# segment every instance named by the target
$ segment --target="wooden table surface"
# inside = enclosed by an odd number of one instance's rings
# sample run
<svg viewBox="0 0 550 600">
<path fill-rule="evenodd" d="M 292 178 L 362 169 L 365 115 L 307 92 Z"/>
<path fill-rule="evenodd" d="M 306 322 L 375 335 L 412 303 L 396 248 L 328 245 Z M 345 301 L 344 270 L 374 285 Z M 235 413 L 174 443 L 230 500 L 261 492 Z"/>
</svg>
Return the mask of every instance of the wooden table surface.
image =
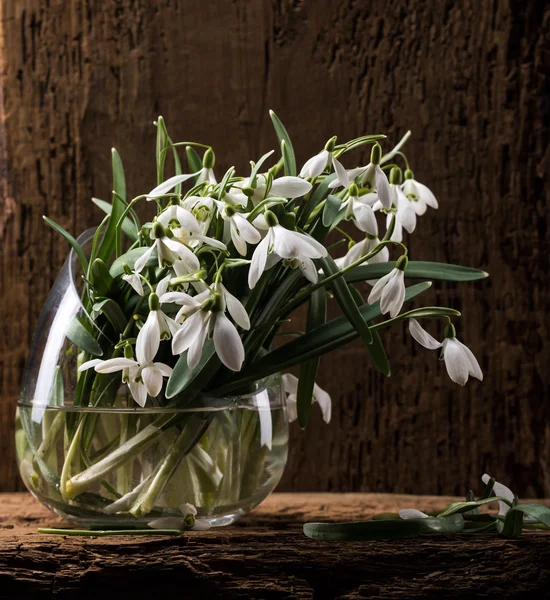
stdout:
<svg viewBox="0 0 550 600">
<path fill-rule="evenodd" d="M 550 535 L 543 532 L 528 533 L 516 540 L 505 540 L 493 534 L 435 536 L 389 541 L 347 543 L 327 543 L 311 541 L 302 534 L 302 523 L 307 520 L 345 520 L 369 518 L 373 513 L 417 506 L 430 511 L 444 506 L 456 498 L 373 494 L 274 494 L 249 516 L 232 527 L 201 532 L 190 532 L 181 537 L 131 537 L 91 538 L 39 535 L 36 527 L 64 526 L 63 521 L 52 515 L 28 494 L 0 494 L 0 598 L 29 600 L 45 598 L 66 599 L 71 598 L 103 600 L 114 598 L 169 598 L 282 598 L 348 599 L 369 598 L 550 598 Z"/>
</svg>

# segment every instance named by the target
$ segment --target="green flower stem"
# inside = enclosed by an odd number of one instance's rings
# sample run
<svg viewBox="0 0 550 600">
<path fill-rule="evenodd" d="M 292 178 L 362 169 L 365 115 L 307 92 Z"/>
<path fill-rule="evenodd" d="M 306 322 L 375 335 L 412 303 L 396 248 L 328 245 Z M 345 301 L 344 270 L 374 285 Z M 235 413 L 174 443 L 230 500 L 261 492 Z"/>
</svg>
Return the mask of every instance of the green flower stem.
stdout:
<svg viewBox="0 0 550 600">
<path fill-rule="evenodd" d="M 206 419 L 200 418 L 198 432 L 195 427 L 187 427 L 196 424 L 197 419 L 191 418 L 185 425 L 178 437 L 156 469 L 149 485 L 140 494 L 129 512 L 139 518 L 144 516 L 151 512 L 154 507 L 157 500 L 182 459 L 195 445 L 203 434 L 210 422 L 211 418 Z"/>
<path fill-rule="evenodd" d="M 63 432 L 65 424 L 65 414 L 62 412 L 58 412 L 51 423 L 46 429 L 45 435 L 38 449 L 37 453 L 40 458 L 46 460 L 50 453 L 55 447 L 60 436 Z"/>
<path fill-rule="evenodd" d="M 43 528 L 37 528 L 38 533 L 50 535 L 82 536 L 95 537 L 117 536 L 130 535 L 181 535 L 184 533 L 180 530 L 170 529 L 140 529 L 118 530 L 90 530 Z"/>
<path fill-rule="evenodd" d="M 157 439 L 169 425 L 176 419 L 178 415 L 162 415 L 140 432 L 103 459 L 70 479 L 65 481 L 61 488 L 69 499 L 73 498 L 85 491 L 98 481 L 105 478 L 107 474 L 118 468 L 127 461 L 132 459 Z M 69 453 L 78 441 L 80 425 L 69 447 Z M 72 455 L 68 455 L 65 462 L 69 462 Z"/>
</svg>

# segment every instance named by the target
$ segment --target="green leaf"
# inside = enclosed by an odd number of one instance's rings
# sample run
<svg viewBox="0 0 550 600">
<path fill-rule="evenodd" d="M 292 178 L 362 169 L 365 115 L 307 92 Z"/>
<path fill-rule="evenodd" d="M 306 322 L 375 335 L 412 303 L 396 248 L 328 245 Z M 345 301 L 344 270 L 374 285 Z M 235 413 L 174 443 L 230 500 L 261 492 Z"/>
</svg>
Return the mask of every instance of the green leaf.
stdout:
<svg viewBox="0 0 550 600">
<path fill-rule="evenodd" d="M 52 406 L 59 407 L 64 405 L 64 391 L 63 376 L 60 365 L 56 366 L 53 379 L 48 402 L 48 405 Z"/>
<path fill-rule="evenodd" d="M 288 176 L 296 176 L 297 172 L 295 155 L 292 143 L 287 131 L 282 123 L 274 112 L 271 109 L 269 113 L 280 144 L 284 141 L 284 148 L 281 147 L 285 164 L 285 174 Z"/>
<path fill-rule="evenodd" d="M 523 515 L 521 511 L 517 511 L 511 508 L 506 515 L 504 521 L 497 521 L 496 526 L 499 533 L 506 538 L 516 538 L 521 535 L 523 527 Z"/>
<path fill-rule="evenodd" d="M 409 261 L 405 273 L 406 278 L 434 279 L 438 280 L 462 282 L 480 280 L 489 276 L 486 272 L 476 269 L 461 266 L 442 263 L 419 261 Z M 365 265 L 361 265 L 352 269 L 345 274 L 345 278 L 348 283 L 380 278 L 389 273 L 395 266 L 395 262 L 388 262 Z"/>
<path fill-rule="evenodd" d="M 253 167 L 251 172 L 250 179 L 250 185 L 254 186 L 254 181 L 258 173 L 260 168 L 267 158 L 268 158 L 272 155 L 274 151 L 272 150 L 263 155 Z"/>
<path fill-rule="evenodd" d="M 325 227 L 329 227 L 332 225 L 338 214 L 342 204 L 342 200 L 338 197 L 334 195 L 329 195 L 324 206 L 323 211 L 322 218 L 322 222 Z"/>
<path fill-rule="evenodd" d="M 371 331 L 373 338 L 373 342 L 365 347 L 366 348 L 376 368 L 384 375 L 388 377 L 391 375 L 391 367 L 382 342 L 380 336 L 377 331 Z"/>
<path fill-rule="evenodd" d="M 198 154 L 192 146 L 186 146 L 185 150 L 190 171 L 190 173 L 194 173 L 199 172 L 202 168 L 202 160 Z M 198 176 L 192 179 L 195 184 Z"/>
<path fill-rule="evenodd" d="M 309 418 L 313 399 L 314 389 L 320 358 L 316 357 L 302 363 L 300 367 L 297 394 L 297 411 L 298 421 L 301 427 L 305 428 Z M 327 306 L 327 295 L 325 289 L 319 288 L 311 295 L 306 330 L 311 331 L 322 325 L 326 322 Z"/>
<path fill-rule="evenodd" d="M 91 272 L 91 280 L 97 295 L 102 296 L 107 296 L 113 288 L 114 280 L 104 262 L 100 258 L 96 258 L 92 263 Z"/>
<path fill-rule="evenodd" d="M 531 517 L 537 520 L 548 528 L 550 529 L 550 508 L 543 505 L 532 503 L 527 503 L 523 504 L 518 504 L 514 507 L 510 509 L 507 514 L 513 511 L 516 511 Z"/>
<path fill-rule="evenodd" d="M 314 210 L 327 196 L 329 192 L 329 185 L 336 177 L 337 174 L 333 173 L 326 177 L 317 187 L 305 205 L 300 210 L 298 224 L 301 228 L 305 226 L 311 214 Z"/>
<path fill-rule="evenodd" d="M 452 514 L 469 512 L 473 509 L 477 509 L 478 507 L 483 505 L 493 503 L 503 499 L 501 497 L 494 497 L 483 498 L 476 500 L 469 501 L 457 502 L 451 504 L 438 514 L 439 517 L 452 515 Z"/>
<path fill-rule="evenodd" d="M 125 211 L 126 207 L 126 189 L 124 169 L 118 152 L 113 148 L 112 153 L 113 191 L 113 199 L 111 211 L 111 217 L 107 225 L 107 229 L 102 239 L 97 253 L 97 257 L 102 259 L 105 263 L 109 262 L 113 253 L 116 249 L 118 254 L 120 243 L 120 233 L 118 223 Z"/>
<path fill-rule="evenodd" d="M 371 344 L 373 340 L 373 336 L 358 307 L 346 282 L 341 276 L 329 282 L 329 285 L 342 311 L 348 320 L 367 344 Z M 318 260 L 327 276 L 333 275 L 339 272 L 338 267 L 330 255 Z"/>
<path fill-rule="evenodd" d="M 231 380 L 215 389 L 216 395 L 239 389 L 243 385 L 257 380 L 270 374 L 285 370 L 306 360 L 320 356 L 353 341 L 359 337 L 355 329 L 349 322 L 345 316 L 341 316 L 290 342 L 270 352 L 259 360 L 249 365 Z M 372 305 L 365 305 L 359 309 L 364 320 L 369 321 L 381 315 L 379 302 Z M 406 288 L 405 302 L 409 301 L 425 291 L 432 285 L 428 281 Z"/>
<path fill-rule="evenodd" d="M 223 200 L 225 193 L 226 188 L 230 179 L 233 175 L 234 171 L 234 167 L 230 167 L 226 172 L 220 184 L 219 183 L 218 197 L 219 201 Z"/>
<path fill-rule="evenodd" d="M 132 249 L 117 258 L 112 264 L 109 271 L 112 277 L 116 279 L 124 274 L 124 264 L 128 265 L 133 270 L 135 262 L 150 248 L 146 247 L 141 247 Z M 147 263 L 147 267 L 155 266 L 158 262 L 156 255 L 156 251 L 154 251 Z"/>
<path fill-rule="evenodd" d="M 68 242 L 72 247 L 76 253 L 82 265 L 84 272 L 87 272 L 88 266 L 88 260 L 82 248 L 78 243 L 75 238 L 59 225 L 47 217 L 43 216 L 44 221 L 53 229 L 62 235 Z"/>
<path fill-rule="evenodd" d="M 137 241 L 138 232 L 137 228 L 133 221 L 129 217 L 125 217 L 123 221 L 121 229 L 129 240 L 133 242 Z M 102 200 L 96 198 L 92 198 L 92 202 L 108 215 L 112 214 L 112 204 Z"/>
<path fill-rule="evenodd" d="M 106 298 L 92 305 L 95 312 L 100 312 L 104 314 L 117 332 L 122 332 L 126 328 L 127 320 L 120 306 L 113 300 L 109 298 Z"/>
<path fill-rule="evenodd" d="M 207 340 L 203 348 L 201 359 L 196 367 L 190 368 L 187 363 L 187 352 L 183 353 L 179 358 L 169 379 L 166 390 L 166 398 L 170 399 L 174 398 L 183 392 L 186 392 L 185 396 L 177 401 L 178 406 L 191 401 L 194 396 L 190 388 L 193 383 L 196 389 L 198 384 L 198 391 L 203 388 L 205 383 L 213 376 L 220 363 L 215 351 L 213 340 Z"/>
<path fill-rule="evenodd" d="M 434 517 L 400 520 L 393 519 L 335 523 L 306 523 L 303 527 L 304 534 L 311 539 L 323 541 L 359 541 L 392 539 L 432 533 L 445 534 L 451 534 L 461 532 L 464 528 L 464 520 L 461 514 L 448 517 Z"/>
<path fill-rule="evenodd" d="M 76 317 L 74 317 L 69 324 L 64 334 L 79 348 L 95 356 L 102 356 L 103 352 L 98 342 L 88 331 Z"/>
</svg>

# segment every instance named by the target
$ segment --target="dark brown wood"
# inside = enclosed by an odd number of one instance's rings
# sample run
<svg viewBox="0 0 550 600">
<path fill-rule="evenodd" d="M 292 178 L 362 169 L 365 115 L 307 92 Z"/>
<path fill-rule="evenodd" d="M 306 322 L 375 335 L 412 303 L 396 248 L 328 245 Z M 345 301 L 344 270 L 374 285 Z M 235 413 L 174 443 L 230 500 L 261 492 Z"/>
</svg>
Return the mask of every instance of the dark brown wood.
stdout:
<svg viewBox="0 0 550 600">
<path fill-rule="evenodd" d="M 52 516 L 27 494 L 0 494 L 0 599 L 23 598 L 93 598 L 148 597 L 159 593 L 189 598 L 320 598 L 324 599 L 395 598 L 527 598 L 546 593 L 550 582 L 550 537 L 543 532 L 526 534 L 521 539 L 505 540 L 492 534 L 445 536 L 426 536 L 402 540 L 356 543 L 322 543 L 309 540 L 302 534 L 301 527 L 305 520 L 343 520 L 369 518 L 375 513 L 419 506 L 429 510 L 440 508 L 455 499 L 439 497 L 369 494 L 275 494 L 236 526 L 204 532 L 191 532 L 181 537 L 134 538 L 127 536 L 112 538 L 87 538 L 36 534 L 37 527 L 63 526 L 63 522 Z"/>
<path fill-rule="evenodd" d="M 100 219 L 89 197 L 109 197 L 109 148 L 116 145 L 125 163 L 132 195 L 150 189 L 154 181 L 152 120 L 162 112 L 175 138 L 207 141 L 215 146 L 220 170 L 233 163 L 240 169 L 275 145 L 267 110 L 276 109 L 292 134 L 301 163 L 335 133 L 344 138 L 367 132 L 387 132 L 394 142 L 408 127 L 414 130 L 409 153 L 417 178 L 433 187 L 442 207 L 422 218 L 411 244 L 411 256 L 487 268 L 492 278 L 477 284 L 435 286 L 425 300 L 453 306 L 465 312 L 458 334 L 479 356 L 486 378 L 460 389 L 449 381 L 436 356 L 415 346 L 402 326 L 383 334 L 394 369 L 390 381 L 373 372 L 362 346 L 354 344 L 323 360 L 318 382 L 334 396 L 333 423 L 323 426 L 317 411 L 305 435 L 294 427 L 290 463 L 280 489 L 463 493 L 485 470 L 507 482 L 521 495 L 550 495 L 550 431 L 548 315 L 548 188 L 542 181 L 548 170 L 548 104 L 544 91 L 550 5 L 544 1 L 454 2 L 317 0 L 294 2 L 165 0 L 101 2 L 97 0 L 6 0 L 1 2 L 0 38 L 2 61 L 0 256 L 0 490 L 21 489 L 13 456 L 13 415 L 22 367 L 43 300 L 67 251 L 65 243 L 41 223 L 44 212 L 76 234 Z"/>
</svg>

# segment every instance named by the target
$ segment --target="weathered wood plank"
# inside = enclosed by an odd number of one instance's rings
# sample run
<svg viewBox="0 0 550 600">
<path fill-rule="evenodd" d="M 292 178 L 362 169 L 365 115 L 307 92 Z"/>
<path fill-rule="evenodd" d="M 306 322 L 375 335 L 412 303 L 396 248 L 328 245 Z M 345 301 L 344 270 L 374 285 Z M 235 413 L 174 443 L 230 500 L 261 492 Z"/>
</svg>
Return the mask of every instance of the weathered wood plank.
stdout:
<svg viewBox="0 0 550 600">
<path fill-rule="evenodd" d="M 430 212 L 421 221 L 412 243 L 412 256 L 485 267 L 492 279 L 469 286 L 440 285 L 427 298 L 465 311 L 459 334 L 481 359 L 486 381 L 460 389 L 450 383 L 435 357 L 414 346 L 403 327 L 383 334 L 394 366 L 391 381 L 374 373 L 362 348 L 357 343 L 323 360 L 318 381 L 334 396 L 333 423 L 324 428 L 316 410 L 305 435 L 294 428 L 291 458 L 281 489 L 353 490 L 460 493 L 486 470 L 508 483 L 521 495 L 550 495 L 550 430 L 548 314 L 549 188 L 543 184 L 548 165 L 547 104 L 544 93 L 550 4 L 542 2 L 453 2 L 316 0 L 304 2 L 162 0 L 158 2 L 79 0 L 21 0 L 0 3 L 1 86 L 0 153 L 0 398 L 0 490 L 21 489 L 13 457 L 13 415 L 22 367 L 43 301 L 67 250 L 63 241 L 41 223 L 44 212 L 76 234 L 100 218 L 88 199 L 109 194 L 109 148 L 117 146 L 131 175 L 130 194 L 153 187 L 152 120 L 162 112 L 177 139 L 205 140 L 215 145 L 221 170 L 233 163 L 241 169 L 275 144 L 266 109 L 275 108 L 292 133 L 302 161 L 337 131 L 342 137 L 382 130 L 396 137 L 409 127 L 415 131 L 409 150 L 418 179 L 429 183 L 442 203 L 438 214 Z"/>
<path fill-rule="evenodd" d="M 181 538 L 139 538 L 124 537 L 91 539 L 40 535 L 35 532 L 37 527 L 63 525 L 27 494 L 0 495 L 0 598 L 119 598 L 123 596 L 147 597 L 155 593 L 183 595 L 187 598 L 376 598 L 521 598 L 547 590 L 550 582 L 550 538 L 544 533 L 528 534 L 517 540 L 504 540 L 493 535 L 430 537 L 381 542 L 322 544 L 309 540 L 300 532 L 303 521 L 312 519 L 333 520 L 368 518 L 378 511 L 393 511 L 406 506 L 421 506 L 428 510 L 444 506 L 455 498 L 372 494 L 274 494 L 239 524 L 231 528 L 189 533 Z"/>
</svg>

